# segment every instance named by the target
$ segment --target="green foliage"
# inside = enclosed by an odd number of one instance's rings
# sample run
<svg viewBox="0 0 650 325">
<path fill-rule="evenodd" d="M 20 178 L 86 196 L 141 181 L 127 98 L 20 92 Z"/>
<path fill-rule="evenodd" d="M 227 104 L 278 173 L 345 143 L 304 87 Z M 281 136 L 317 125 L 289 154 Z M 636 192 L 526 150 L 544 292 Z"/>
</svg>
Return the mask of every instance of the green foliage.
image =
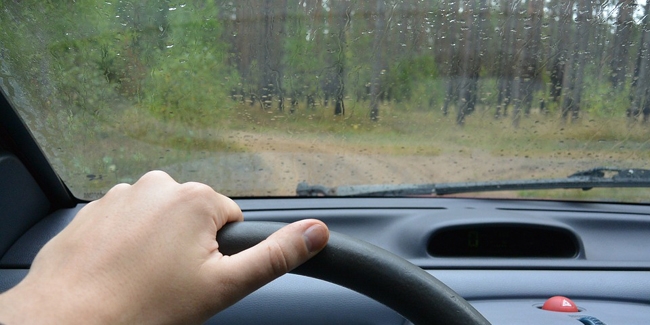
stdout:
<svg viewBox="0 0 650 325">
<path fill-rule="evenodd" d="M 223 118 L 218 109 L 226 103 L 229 92 L 239 83 L 238 75 L 227 64 L 228 58 L 227 47 L 222 43 L 216 41 L 222 32 L 221 23 L 218 19 L 218 8 L 213 4 L 200 6 L 196 4 L 187 3 L 186 5 L 173 11 L 168 15 L 169 25 L 173 26 L 166 41 L 166 45 L 155 55 L 157 59 L 146 79 L 146 91 L 143 95 L 145 104 L 149 110 L 165 118 L 179 121 L 193 125 L 204 125 L 217 122 Z"/>
<path fill-rule="evenodd" d="M 242 53 L 235 53 L 233 34 L 241 33 L 236 37 L 245 38 L 245 33 L 261 32 L 241 29 L 229 20 L 243 4 L 198 0 L 175 3 L 165 0 L 149 0 L 137 2 L 99 2 L 88 0 L 62 3 L 51 1 L 26 0 L 18 4 L 6 2 L 0 17 L 0 41 L 15 70 L 24 72 L 25 79 L 40 82 L 22 82 L 32 85 L 34 94 L 48 94 L 74 114 L 95 115 L 99 112 L 113 109 L 110 103 L 119 102 L 139 105 L 154 114 L 193 124 L 210 124 L 221 118 L 219 109 L 233 104 L 227 100 L 231 90 L 256 89 L 261 82 L 263 63 L 253 59 L 245 69 L 247 79 L 243 80 L 235 63 Z M 371 3 L 355 1 L 344 4 L 352 9 L 341 40 L 338 35 L 337 14 L 320 7 L 319 15 L 300 1 L 287 1 L 285 27 L 277 32 L 282 43 L 281 72 L 284 96 L 304 98 L 308 94 L 321 94 L 339 59 L 344 63 L 344 80 L 346 95 L 357 100 L 366 100 L 374 62 L 380 57 L 385 61 L 381 83 L 382 92 L 405 108 L 439 107 L 444 97 L 444 82 L 438 75 L 447 68 L 438 66 L 435 47 L 438 41 L 432 33 L 426 43 L 413 48 L 409 39 L 415 34 L 401 35 L 408 30 L 402 29 L 401 2 L 393 2 L 383 47 L 374 48 L 374 32 L 376 17 L 366 14 L 374 9 Z M 619 92 L 612 92 L 602 67 L 592 60 L 586 70 L 582 110 L 593 116 L 623 116 L 629 103 L 627 88 Z M 490 104 L 496 100 L 495 80 L 490 78 L 495 66 L 486 60 L 494 59 L 501 40 L 496 30 L 503 25 L 504 16 L 496 14 L 489 19 L 485 36 L 486 51 L 479 81 L 482 104 Z M 426 1 L 421 4 L 430 9 L 425 18 L 434 26 L 441 6 L 440 1 Z M 260 51 L 257 44 L 245 44 L 253 55 Z M 541 78 L 544 83 L 549 83 L 549 72 L 544 67 Z M 632 38 L 639 39 L 639 28 L 634 24 Z M 636 55 L 636 47 L 631 47 L 630 67 Z M 31 35 L 40 42 L 29 41 L 20 35 Z M 535 97 L 546 97 L 547 90 L 540 90 Z M 545 38 L 544 47 L 553 46 L 552 40 Z M 556 110 L 555 104 L 546 102 L 550 111 Z M 261 8 L 246 8 L 252 12 L 260 12 Z M 37 28 L 45 23 L 49 28 Z"/>
<path fill-rule="evenodd" d="M 284 52 L 283 65 L 285 68 L 285 89 L 290 96 L 297 96 L 302 97 L 308 94 L 313 94 L 317 92 L 318 88 L 318 76 L 322 68 L 320 60 L 315 60 L 320 54 L 314 35 L 316 26 L 312 26 L 305 15 L 300 14 L 301 9 L 297 4 L 288 8 L 290 15 L 287 23 L 289 26 L 284 45 Z"/>
<path fill-rule="evenodd" d="M 608 83 L 598 83 L 591 81 L 593 82 L 587 82 L 584 92 L 588 95 L 584 97 L 582 104 L 583 109 L 592 116 L 603 117 L 620 117 L 626 115 L 626 110 L 630 104 L 630 92 L 629 87 L 616 91 Z"/>
<path fill-rule="evenodd" d="M 404 59 L 390 67 L 386 82 L 393 93 L 396 100 L 401 101 L 406 101 L 410 100 L 414 89 L 422 83 L 426 84 L 437 78 L 437 70 L 434 55 L 424 54 L 416 57 Z"/>
</svg>

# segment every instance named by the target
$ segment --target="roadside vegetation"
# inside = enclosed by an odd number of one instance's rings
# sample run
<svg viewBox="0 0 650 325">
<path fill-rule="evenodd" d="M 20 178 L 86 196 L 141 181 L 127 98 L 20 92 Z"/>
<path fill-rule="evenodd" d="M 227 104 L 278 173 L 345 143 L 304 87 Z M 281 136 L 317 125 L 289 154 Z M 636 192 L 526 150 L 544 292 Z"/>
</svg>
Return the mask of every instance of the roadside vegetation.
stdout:
<svg viewBox="0 0 650 325">
<path fill-rule="evenodd" d="M 194 0 L 177 3 L 170 0 L 65 2 L 26 0 L 19 5 L 7 0 L 0 8 L 0 59 L 3 88 L 42 142 L 50 159 L 70 176 L 69 185 L 95 193 L 117 182 L 129 182 L 149 168 L 172 166 L 218 154 L 266 151 L 329 152 L 341 155 L 379 155 L 470 160 L 478 156 L 495 161 L 476 161 L 476 165 L 503 165 L 513 160 L 514 173 L 488 174 L 488 170 L 430 180 L 502 179 L 517 177 L 562 177 L 582 166 L 646 167 L 650 154 L 650 99 L 650 59 L 649 4 L 641 5 L 632 0 L 605 1 L 595 0 L 468 0 L 447 2 L 435 0 L 292 0 L 216 1 Z M 545 170 L 527 171 L 525 159 L 558 162 Z M 49 146 L 48 139 L 67 145 Z"/>
</svg>

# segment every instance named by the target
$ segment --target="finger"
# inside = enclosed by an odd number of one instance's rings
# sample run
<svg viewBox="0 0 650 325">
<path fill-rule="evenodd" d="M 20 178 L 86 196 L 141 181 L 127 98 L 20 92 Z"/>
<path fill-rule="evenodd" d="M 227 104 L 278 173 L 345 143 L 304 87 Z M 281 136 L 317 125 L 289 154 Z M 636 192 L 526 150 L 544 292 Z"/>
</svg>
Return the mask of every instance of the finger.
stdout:
<svg viewBox="0 0 650 325">
<path fill-rule="evenodd" d="M 141 177 L 136 183 L 142 183 L 155 182 L 153 183 L 162 182 L 170 182 L 177 183 L 169 174 L 163 171 L 159 170 L 154 170 L 146 173 L 142 176 Z"/>
<path fill-rule="evenodd" d="M 104 195 L 105 197 L 111 195 L 117 195 L 131 188 L 131 185 L 126 183 L 119 183 L 114 186 Z"/>
<path fill-rule="evenodd" d="M 231 199 L 215 191 L 210 186 L 200 183 L 192 182 L 188 182 L 181 185 L 182 191 L 182 196 L 186 198 L 185 201 L 196 199 L 202 201 L 202 205 L 207 209 L 206 214 L 211 215 L 216 226 L 216 230 L 221 229 L 226 223 L 243 221 L 243 215 L 239 206 Z"/>
<path fill-rule="evenodd" d="M 173 179 L 170 175 L 163 171 L 157 170 L 150 171 L 141 176 L 131 187 L 133 194 L 138 196 L 142 200 L 146 200 L 151 203 L 152 198 L 157 197 L 162 197 L 169 194 L 169 192 L 175 190 L 180 184 Z"/>
<path fill-rule="evenodd" d="M 125 183 L 121 183 L 112 187 L 104 196 L 97 200 L 87 203 L 78 213 L 73 220 L 73 222 L 87 218 L 93 218 L 92 213 L 88 213 L 88 211 L 92 211 L 94 209 L 101 209 L 97 207 L 105 204 L 106 201 L 109 201 L 116 197 L 118 197 L 123 193 L 131 188 L 131 185 Z"/>
<path fill-rule="evenodd" d="M 315 255 L 324 248 L 329 238 L 329 231 L 326 225 L 320 221 L 311 219 L 293 223 L 282 228 L 257 245 L 234 255 L 216 258 L 208 263 L 212 263 L 211 272 L 218 272 L 225 277 L 225 282 L 230 284 L 223 296 L 232 296 L 236 301 L 256 290 L 267 283 L 297 267 Z"/>
</svg>

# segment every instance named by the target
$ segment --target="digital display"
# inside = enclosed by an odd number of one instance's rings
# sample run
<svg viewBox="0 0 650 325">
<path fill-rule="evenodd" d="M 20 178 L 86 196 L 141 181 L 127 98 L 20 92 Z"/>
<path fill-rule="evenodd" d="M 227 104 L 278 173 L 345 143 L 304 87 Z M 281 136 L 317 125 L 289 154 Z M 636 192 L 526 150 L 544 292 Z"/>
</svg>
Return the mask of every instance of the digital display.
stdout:
<svg viewBox="0 0 650 325">
<path fill-rule="evenodd" d="M 502 224 L 485 224 L 481 225 L 456 226 L 444 229 L 433 234 L 429 242 L 428 251 L 432 256 L 441 257 L 478 257 L 533 258 L 572 258 L 578 255 L 579 249 L 577 240 L 571 232 L 560 228 L 541 226 Z"/>
</svg>

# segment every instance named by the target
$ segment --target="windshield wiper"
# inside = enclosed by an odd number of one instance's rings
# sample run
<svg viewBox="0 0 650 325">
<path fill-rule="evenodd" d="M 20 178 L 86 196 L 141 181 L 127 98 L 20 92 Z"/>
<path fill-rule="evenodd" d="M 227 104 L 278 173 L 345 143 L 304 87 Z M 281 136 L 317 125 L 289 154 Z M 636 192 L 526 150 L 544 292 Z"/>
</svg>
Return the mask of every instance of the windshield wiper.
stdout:
<svg viewBox="0 0 650 325">
<path fill-rule="evenodd" d="M 328 187 L 320 185 L 309 185 L 305 182 L 299 183 L 296 191 L 298 196 L 401 196 L 424 195 L 444 195 L 477 192 L 524 190 L 565 189 L 578 189 L 589 190 L 593 188 L 650 187 L 650 169 L 625 169 L 601 167 L 577 172 L 565 178 L 496 181 L 429 184 L 371 185 L 348 185 L 333 187 Z"/>
</svg>

